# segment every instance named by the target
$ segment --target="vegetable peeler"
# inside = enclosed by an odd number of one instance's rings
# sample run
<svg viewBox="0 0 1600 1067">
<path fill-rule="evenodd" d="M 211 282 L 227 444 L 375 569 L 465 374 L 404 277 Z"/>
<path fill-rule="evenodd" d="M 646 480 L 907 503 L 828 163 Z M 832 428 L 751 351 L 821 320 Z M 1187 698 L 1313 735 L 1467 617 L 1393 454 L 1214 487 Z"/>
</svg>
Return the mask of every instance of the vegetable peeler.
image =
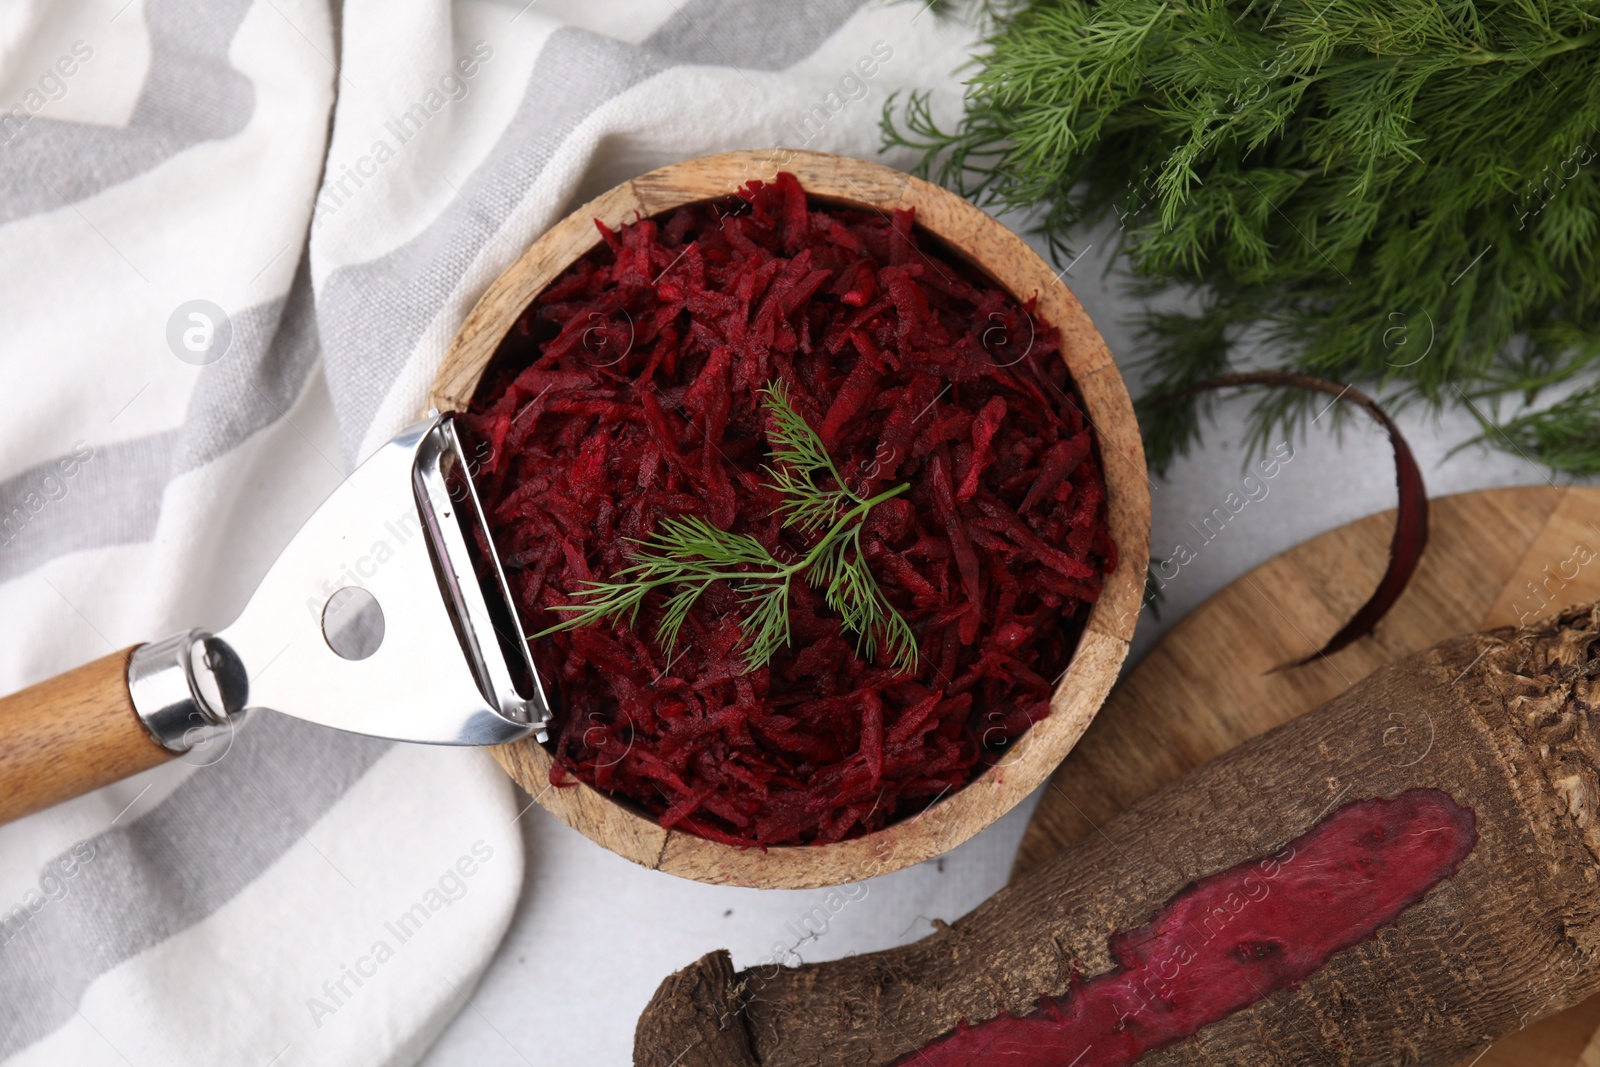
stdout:
<svg viewBox="0 0 1600 1067">
<path fill-rule="evenodd" d="M 234 622 L 214 634 L 196 629 L 126 649 L 0 700 L 0 822 L 17 818 L 185 754 L 198 761 L 218 751 L 255 710 L 265 709 L 346 731 L 408 742 L 445 745 L 499 745 L 534 735 L 543 742 L 551 713 L 471 478 L 472 471 L 452 417 L 434 412 L 380 447 L 322 503 L 279 556 Z"/>
</svg>

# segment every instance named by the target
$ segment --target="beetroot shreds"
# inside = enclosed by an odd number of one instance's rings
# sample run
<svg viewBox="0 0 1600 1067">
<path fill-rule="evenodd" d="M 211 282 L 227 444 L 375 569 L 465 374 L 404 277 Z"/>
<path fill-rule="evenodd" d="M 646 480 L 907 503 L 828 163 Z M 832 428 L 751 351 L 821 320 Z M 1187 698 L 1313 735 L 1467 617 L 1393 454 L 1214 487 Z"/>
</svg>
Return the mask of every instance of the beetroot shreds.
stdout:
<svg viewBox="0 0 1600 1067">
<path fill-rule="evenodd" d="M 862 658 L 817 589 L 796 581 L 790 599 L 792 641 L 765 669 L 745 674 L 740 593 L 718 582 L 695 604 L 670 658 L 655 639 L 661 597 L 648 601 L 636 624 L 562 631 L 534 642 L 534 657 L 555 692 L 554 784 L 584 781 L 647 809 L 668 825 L 726 843 L 763 846 L 826 843 L 871 832 L 966 784 L 1048 711 L 1053 680 L 1066 665 L 1117 552 L 1106 529 L 1104 476 L 1051 327 L 972 270 L 942 256 L 905 210 L 890 215 L 814 206 L 791 174 L 721 201 L 601 231 L 602 244 L 552 282 L 505 339 L 463 423 L 473 455 L 487 457 L 475 476 L 523 623 L 533 632 L 563 621 L 553 606 L 572 603 L 585 581 L 611 577 L 629 564 L 629 548 L 668 516 L 692 515 L 759 540 L 780 559 L 793 559 L 815 542 L 775 518 L 761 388 L 779 378 L 853 490 L 865 496 L 909 481 L 910 491 L 875 508 L 862 529 L 861 550 L 879 584 L 919 637 L 919 669 L 899 675 L 889 662 Z M 993 345 L 995 322 L 1032 344 L 1020 355 Z"/>
</svg>

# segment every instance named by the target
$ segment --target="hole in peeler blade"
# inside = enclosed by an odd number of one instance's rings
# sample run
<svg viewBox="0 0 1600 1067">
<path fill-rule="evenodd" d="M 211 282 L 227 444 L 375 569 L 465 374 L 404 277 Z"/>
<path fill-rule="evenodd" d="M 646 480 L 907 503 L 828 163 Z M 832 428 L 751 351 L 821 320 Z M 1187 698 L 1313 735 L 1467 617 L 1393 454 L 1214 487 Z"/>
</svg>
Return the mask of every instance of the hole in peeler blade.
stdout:
<svg viewBox="0 0 1600 1067">
<path fill-rule="evenodd" d="M 322 626 L 325 639 L 332 650 L 345 660 L 362 660 L 374 655 L 381 645 L 385 634 L 385 621 L 381 606 L 371 592 L 359 586 L 346 586 L 333 593 L 325 604 L 322 616 Z"/>
</svg>

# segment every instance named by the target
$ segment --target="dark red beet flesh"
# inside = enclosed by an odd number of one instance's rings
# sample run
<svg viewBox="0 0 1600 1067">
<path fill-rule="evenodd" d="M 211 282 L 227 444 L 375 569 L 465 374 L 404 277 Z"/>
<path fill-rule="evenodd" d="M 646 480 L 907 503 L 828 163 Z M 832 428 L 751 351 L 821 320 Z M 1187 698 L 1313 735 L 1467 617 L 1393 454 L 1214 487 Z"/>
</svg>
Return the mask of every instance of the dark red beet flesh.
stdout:
<svg viewBox="0 0 1600 1067">
<path fill-rule="evenodd" d="M 1113 1067 L 1135 1063 L 1146 1053 L 1180 1041 L 1202 1028 L 1314 974 L 1336 953 L 1368 939 L 1456 871 L 1478 841 L 1475 815 L 1440 790 L 1418 787 L 1389 800 L 1369 799 L 1348 803 L 1275 854 L 1204 877 L 1171 899 L 1144 928 L 1114 934 L 1109 945 L 1118 968 L 1075 985 L 1062 998 L 1042 997 L 1038 1009 L 1023 1018 L 1005 1015 L 959 1029 L 897 1062 L 925 1067 Z"/>
<path fill-rule="evenodd" d="M 865 495 L 910 482 L 910 492 L 876 507 L 863 528 L 863 553 L 885 593 L 918 634 L 920 667 L 910 675 L 862 657 L 818 592 L 797 581 L 790 600 L 792 642 L 767 668 L 745 674 L 738 594 L 721 582 L 698 601 L 670 658 L 655 639 L 659 596 L 634 624 L 566 630 L 534 641 L 535 661 L 556 690 L 555 784 L 581 780 L 640 805 L 668 825 L 741 846 L 829 842 L 873 831 L 962 786 L 1048 711 L 1049 697 L 1116 556 L 1105 525 L 1105 487 L 1091 432 L 1058 352 L 1056 331 L 974 272 L 941 255 L 904 211 L 891 216 L 811 205 L 792 175 L 720 203 L 692 206 L 603 233 L 604 245 L 565 271 L 532 305 L 503 344 L 463 422 L 495 542 L 525 626 L 534 633 L 564 620 L 552 607 L 576 602 L 585 581 L 609 579 L 628 564 L 629 538 L 644 539 L 662 518 L 688 513 L 759 539 L 784 560 L 815 542 L 775 520 L 761 387 L 779 378 L 850 484 Z"/>
</svg>

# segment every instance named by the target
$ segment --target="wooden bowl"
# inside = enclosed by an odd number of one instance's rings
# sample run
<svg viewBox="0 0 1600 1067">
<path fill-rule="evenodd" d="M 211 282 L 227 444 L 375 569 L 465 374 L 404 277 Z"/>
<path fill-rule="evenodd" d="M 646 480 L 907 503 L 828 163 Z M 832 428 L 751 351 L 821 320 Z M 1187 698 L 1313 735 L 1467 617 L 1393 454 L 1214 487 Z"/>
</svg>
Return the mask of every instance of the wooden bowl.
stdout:
<svg viewBox="0 0 1600 1067">
<path fill-rule="evenodd" d="M 488 288 L 459 331 L 432 385 L 429 404 L 445 411 L 466 409 L 490 360 L 518 317 L 554 278 L 598 243 L 594 218 L 614 228 L 639 216 L 654 216 L 682 205 L 727 196 L 751 179 L 772 179 L 780 169 L 794 173 L 811 196 L 840 205 L 880 210 L 915 207 L 917 222 L 1022 301 L 1038 294 L 1037 312 L 1060 331 L 1062 352 L 1096 433 L 1107 483 L 1110 530 L 1120 554 L 1052 700 L 1050 716 L 1030 728 L 1006 757 L 973 781 L 917 815 L 866 836 L 829 845 L 740 849 L 661 826 L 585 784 L 557 789 L 548 785 L 553 756 L 532 739 L 495 749 L 493 754 L 515 781 L 548 810 L 598 843 L 638 864 L 704 882 L 775 888 L 805 888 L 853 882 L 893 871 L 948 851 L 988 826 L 1040 785 L 1073 747 L 1105 699 L 1124 659 L 1142 601 L 1148 557 L 1149 499 L 1144 454 L 1129 396 L 1105 343 L 1070 290 L 1027 244 L 977 207 L 948 191 L 884 166 L 821 153 L 777 150 L 722 154 L 667 166 L 613 188 L 563 219 L 540 238 Z"/>
</svg>

